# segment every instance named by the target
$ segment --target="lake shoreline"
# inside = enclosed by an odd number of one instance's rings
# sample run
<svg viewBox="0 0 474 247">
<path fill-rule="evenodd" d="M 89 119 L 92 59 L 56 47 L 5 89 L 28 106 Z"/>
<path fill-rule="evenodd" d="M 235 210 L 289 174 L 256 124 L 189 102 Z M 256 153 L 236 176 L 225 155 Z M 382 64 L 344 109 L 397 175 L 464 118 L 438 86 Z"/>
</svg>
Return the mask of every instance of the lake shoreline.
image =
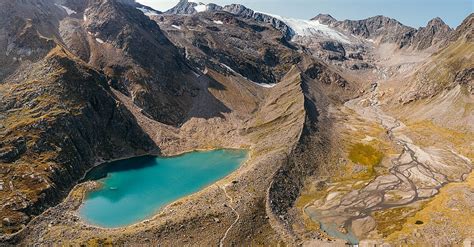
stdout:
<svg viewBox="0 0 474 247">
<path fill-rule="evenodd" d="M 104 185 L 86 193 L 90 198 L 82 203 L 78 210 L 83 220 L 91 224 L 106 228 L 116 228 L 129 226 L 152 217 L 163 207 L 182 198 L 199 191 L 229 175 L 239 168 L 248 158 L 248 150 L 226 149 L 219 149 L 210 151 L 196 151 L 177 156 L 168 157 L 158 156 L 144 156 L 113 162 L 105 163 L 86 174 L 86 180 Z M 125 213 L 132 203 L 134 205 L 131 211 Z M 132 198 L 142 198 L 140 202 Z M 142 219 L 135 222 L 134 218 Z M 118 190 L 109 188 L 123 188 Z M 114 217 L 121 214 L 121 217 Z"/>
</svg>

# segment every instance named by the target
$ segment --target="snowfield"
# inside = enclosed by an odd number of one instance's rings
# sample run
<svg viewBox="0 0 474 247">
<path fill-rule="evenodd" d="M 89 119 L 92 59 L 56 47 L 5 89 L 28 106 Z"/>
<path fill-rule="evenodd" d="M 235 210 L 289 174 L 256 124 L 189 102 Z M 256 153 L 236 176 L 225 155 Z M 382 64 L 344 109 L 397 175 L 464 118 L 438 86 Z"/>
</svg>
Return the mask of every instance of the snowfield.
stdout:
<svg viewBox="0 0 474 247">
<path fill-rule="evenodd" d="M 197 12 L 202 12 L 207 11 L 207 5 L 200 3 L 198 3 L 200 4 L 194 7 Z"/>
<path fill-rule="evenodd" d="M 271 16 L 282 21 L 288 25 L 294 32 L 296 36 L 308 37 L 313 36 L 320 36 L 339 41 L 345 43 L 351 43 L 348 37 L 340 32 L 328 26 L 321 23 L 317 20 L 306 20 L 289 18 L 267 13 L 259 12 L 266 15 Z"/>
<path fill-rule="evenodd" d="M 272 84 L 268 84 L 255 82 L 246 77 L 232 69 L 231 67 L 223 63 L 220 63 L 221 65 L 222 66 L 228 70 L 228 71 L 233 72 L 233 73 L 238 75 L 247 80 L 258 86 L 266 88 L 272 88 L 277 85 L 276 83 Z M 205 74 L 208 72 L 204 72 Z"/>
</svg>

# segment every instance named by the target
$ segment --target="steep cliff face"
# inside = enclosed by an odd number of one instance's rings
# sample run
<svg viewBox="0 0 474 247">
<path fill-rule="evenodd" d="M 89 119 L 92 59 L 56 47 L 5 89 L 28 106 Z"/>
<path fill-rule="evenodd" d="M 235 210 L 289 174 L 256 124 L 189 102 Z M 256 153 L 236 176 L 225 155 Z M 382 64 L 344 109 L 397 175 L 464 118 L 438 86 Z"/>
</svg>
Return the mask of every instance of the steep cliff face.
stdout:
<svg viewBox="0 0 474 247">
<path fill-rule="evenodd" d="M 335 18 L 328 14 L 318 14 L 318 15 L 312 18 L 311 20 L 316 20 L 320 21 L 320 23 L 328 25 L 338 21 Z"/>
<path fill-rule="evenodd" d="M 105 1 L 91 3 L 84 14 L 86 20 L 84 26 L 88 36 L 92 39 L 91 50 L 92 54 L 89 63 L 101 69 L 114 80 L 113 86 L 124 93 L 131 96 L 135 103 L 154 119 L 167 124 L 176 125 L 183 123 L 187 117 L 187 113 L 192 105 L 192 100 L 196 93 L 196 78 L 186 63 L 182 54 L 164 35 L 157 24 L 151 20 L 133 6 L 114 1 Z"/>
<path fill-rule="evenodd" d="M 105 77 L 75 58 L 61 47 L 57 46 L 42 60 L 31 65 L 28 71 L 18 71 L 0 86 L 0 92 L 3 98 L 0 106 L 1 118 L 0 122 L 2 138 L 0 145 L 0 162 L 2 187 L 1 194 L 3 209 L 0 214 L 2 221 L 2 232 L 7 233 L 16 230 L 28 221 L 30 217 L 39 213 L 50 205 L 54 205 L 95 162 L 123 157 L 129 155 L 143 154 L 155 149 L 154 144 L 138 126 L 134 118 L 112 94 Z"/>
<path fill-rule="evenodd" d="M 460 26 L 457 27 L 450 38 L 450 40 L 457 40 L 460 38 L 464 38 L 471 43 L 474 39 L 474 34 L 472 30 L 474 29 L 474 13 L 473 13 L 464 19 Z"/>
<path fill-rule="evenodd" d="M 158 150 L 153 141 L 141 130 L 132 114 L 114 97 L 109 84 L 130 95 L 148 116 L 170 124 L 176 125 L 186 119 L 194 88 L 188 87 L 196 78 L 186 64 L 179 51 L 161 32 L 158 26 L 139 10 L 135 2 L 111 1 L 69 1 L 30 0 L 1 2 L 0 12 L 0 60 L 2 64 L 0 71 L 0 132 L 1 136 L 0 151 L 0 188 L 2 209 L 0 215 L 2 233 L 16 232 L 34 216 L 58 202 L 91 166 L 101 161 L 154 152 Z"/>
</svg>

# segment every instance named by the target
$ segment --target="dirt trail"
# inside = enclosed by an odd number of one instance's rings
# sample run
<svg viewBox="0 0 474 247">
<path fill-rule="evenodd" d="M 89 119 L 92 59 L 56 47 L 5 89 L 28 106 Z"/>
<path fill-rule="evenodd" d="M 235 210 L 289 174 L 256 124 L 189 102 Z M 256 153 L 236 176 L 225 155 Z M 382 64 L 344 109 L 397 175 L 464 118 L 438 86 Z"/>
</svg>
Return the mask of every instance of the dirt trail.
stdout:
<svg viewBox="0 0 474 247">
<path fill-rule="evenodd" d="M 219 246 L 222 247 L 224 246 L 224 242 L 227 237 L 227 236 L 230 231 L 239 220 L 240 218 L 240 216 L 236 209 L 231 205 L 235 202 L 233 202 L 233 198 L 229 196 L 226 190 L 226 186 L 222 187 L 220 187 L 223 191 L 225 195 L 229 200 L 229 208 L 235 213 L 236 217 L 236 218 L 233 223 L 229 226 L 225 232 L 224 236 L 220 239 Z"/>
</svg>

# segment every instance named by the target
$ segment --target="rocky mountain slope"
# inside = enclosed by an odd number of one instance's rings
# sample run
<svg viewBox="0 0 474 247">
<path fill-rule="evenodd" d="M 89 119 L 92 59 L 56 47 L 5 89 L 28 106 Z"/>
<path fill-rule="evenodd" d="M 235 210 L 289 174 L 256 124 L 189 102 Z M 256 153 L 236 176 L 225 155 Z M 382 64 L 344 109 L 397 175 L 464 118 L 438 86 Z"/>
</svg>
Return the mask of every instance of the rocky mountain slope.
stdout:
<svg viewBox="0 0 474 247">
<path fill-rule="evenodd" d="M 29 73 L 17 71 L 1 85 L 2 98 L 1 113 L 2 138 L 0 155 L 2 174 L 2 233 L 14 231 L 29 221 L 30 217 L 39 213 L 50 205 L 57 203 L 83 175 L 85 171 L 98 162 L 119 157 L 124 154 L 129 155 L 143 154 L 156 148 L 151 140 L 138 126 L 134 117 L 113 95 L 105 77 L 83 63 L 58 45 L 54 48 L 41 60 L 28 66 Z"/>
<path fill-rule="evenodd" d="M 140 106 L 144 111 L 156 120 L 170 124 L 177 125 L 181 124 L 186 118 L 197 89 L 195 76 L 187 65 L 181 53 L 162 33 L 158 25 L 147 17 L 133 5 L 112 1 L 93 2 L 84 10 L 81 30 L 83 38 L 77 40 L 72 37 L 68 39 L 67 46 L 82 53 L 88 52 L 80 50 L 84 39 L 89 40 L 89 47 L 90 53 L 87 59 L 90 64 L 104 71 L 108 76 L 112 78 L 114 87 L 124 93 L 131 96 L 136 104 Z M 74 23 L 69 22 L 61 30 L 64 36 L 77 35 L 78 28 L 72 35 L 68 31 Z M 159 51 L 161 52 L 150 52 L 150 50 Z"/>
<path fill-rule="evenodd" d="M 435 123 L 453 128 L 473 131 L 471 123 L 474 119 L 471 109 L 474 84 L 474 70 L 473 53 L 474 45 L 472 41 L 472 33 L 474 22 L 474 18 L 471 14 L 451 35 L 451 42 L 445 47 L 441 49 L 431 57 L 420 67 L 406 78 L 402 79 L 411 83 L 400 83 L 400 86 L 405 88 L 392 99 L 402 103 L 406 112 L 409 109 L 411 117 L 415 119 L 426 119 L 431 118 Z"/>
<path fill-rule="evenodd" d="M 414 29 L 388 17 L 377 16 L 362 20 L 337 20 L 323 13 L 310 20 L 300 20 L 255 11 L 239 4 L 223 6 L 182 0 L 173 8 L 163 13 L 130 0 L 25 0 L 0 2 L 0 245 L 110 244 L 177 245 L 310 245 L 357 243 L 421 244 L 426 243 L 458 244 L 473 233 L 470 229 L 472 193 L 473 128 L 473 77 L 472 14 L 454 31 L 439 18 L 432 19 L 425 27 Z M 146 221 L 128 227 L 107 229 L 91 226 L 76 215 L 86 192 L 96 185 L 92 182 L 78 184 L 88 169 L 106 161 L 147 154 L 175 155 L 195 149 L 246 148 L 251 156 L 236 172 L 202 191 L 171 204 Z M 461 223 L 448 208 L 456 201 L 456 209 L 466 211 Z"/>
<path fill-rule="evenodd" d="M 165 30 L 174 43 L 185 49 L 186 56 L 202 71 L 206 68 L 211 68 L 226 73 L 237 73 L 257 83 L 270 86 L 281 80 L 290 68 L 301 60 L 301 56 L 296 52 L 296 48 L 287 43 L 281 33 L 257 22 L 251 22 L 244 21 L 227 12 L 204 12 L 191 17 L 185 16 L 175 16 L 153 17 Z M 224 33 L 233 35 L 222 35 Z"/>
</svg>

